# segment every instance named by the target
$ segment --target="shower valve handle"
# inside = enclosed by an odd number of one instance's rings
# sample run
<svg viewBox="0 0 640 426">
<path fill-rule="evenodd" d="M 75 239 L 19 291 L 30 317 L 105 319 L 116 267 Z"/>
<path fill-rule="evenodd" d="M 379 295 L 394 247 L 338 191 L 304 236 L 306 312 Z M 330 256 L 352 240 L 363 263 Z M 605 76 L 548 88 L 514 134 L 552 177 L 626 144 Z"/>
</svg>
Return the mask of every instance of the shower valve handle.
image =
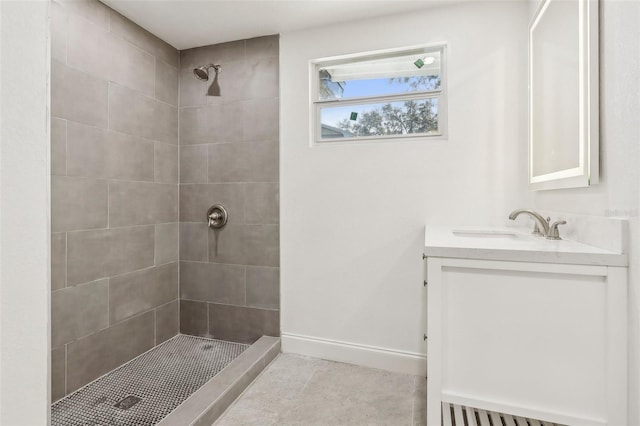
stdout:
<svg viewBox="0 0 640 426">
<path fill-rule="evenodd" d="M 217 229 L 221 228 L 225 226 L 228 220 L 228 214 L 225 208 L 220 204 L 216 204 L 211 206 L 207 212 L 207 219 L 209 228 Z"/>
</svg>

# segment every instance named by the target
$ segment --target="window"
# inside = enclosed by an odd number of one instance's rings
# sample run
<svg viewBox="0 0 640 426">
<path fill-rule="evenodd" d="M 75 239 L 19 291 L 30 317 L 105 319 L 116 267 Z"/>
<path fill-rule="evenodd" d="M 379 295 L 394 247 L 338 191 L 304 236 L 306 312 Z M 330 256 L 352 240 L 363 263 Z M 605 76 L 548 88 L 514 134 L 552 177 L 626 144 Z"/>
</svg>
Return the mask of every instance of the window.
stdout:
<svg viewBox="0 0 640 426">
<path fill-rule="evenodd" d="M 383 139 L 396 139 L 422 137 L 444 137 L 446 121 L 445 76 L 445 45 L 433 46 L 372 53 L 354 56 L 324 59 L 312 62 L 313 107 L 315 140 L 320 143 L 331 142 Z"/>
</svg>

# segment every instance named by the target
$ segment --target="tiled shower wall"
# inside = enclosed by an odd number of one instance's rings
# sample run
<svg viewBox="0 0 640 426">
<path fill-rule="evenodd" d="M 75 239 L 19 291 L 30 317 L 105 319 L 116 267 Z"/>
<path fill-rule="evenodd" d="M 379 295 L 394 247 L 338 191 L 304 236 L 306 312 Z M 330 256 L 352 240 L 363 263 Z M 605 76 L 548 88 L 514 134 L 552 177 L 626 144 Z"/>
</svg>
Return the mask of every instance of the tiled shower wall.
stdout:
<svg viewBox="0 0 640 426">
<path fill-rule="evenodd" d="M 52 2 L 52 114 L 51 123 L 52 145 L 51 160 L 52 184 L 52 397 L 54 401 L 178 333 L 179 324 L 178 283 L 178 76 L 179 52 L 96 0 L 70 1 Z"/>
<path fill-rule="evenodd" d="M 279 103 L 278 36 L 269 36 L 208 46 L 181 51 L 180 95 L 180 329 L 184 333 L 241 342 L 252 342 L 262 335 L 279 336 L 279 177 L 278 167 L 279 139 Z M 223 204 L 229 212 L 229 223 L 221 230 L 210 230 L 206 223 L 206 210 L 215 203 Z M 192 69 L 209 63 L 220 64 L 222 69 L 215 82 L 213 69 L 208 83 L 194 78 Z M 215 93 L 219 86 L 219 96 L 207 96 L 208 91 Z"/>
</svg>

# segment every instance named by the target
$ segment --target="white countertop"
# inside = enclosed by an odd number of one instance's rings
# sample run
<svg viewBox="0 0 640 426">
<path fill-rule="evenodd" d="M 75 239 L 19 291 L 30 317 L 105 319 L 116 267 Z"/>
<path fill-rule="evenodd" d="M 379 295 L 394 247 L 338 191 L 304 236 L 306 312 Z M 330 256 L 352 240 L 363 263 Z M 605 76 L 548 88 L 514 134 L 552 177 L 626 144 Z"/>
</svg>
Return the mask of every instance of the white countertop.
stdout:
<svg viewBox="0 0 640 426">
<path fill-rule="evenodd" d="M 432 257 L 440 257 L 531 262 L 615 266 L 628 266 L 628 255 L 610 251 L 574 241 L 565 239 L 561 240 L 550 240 L 532 235 L 530 229 L 498 227 L 438 226 L 427 226 L 425 230 L 425 255 Z"/>
</svg>

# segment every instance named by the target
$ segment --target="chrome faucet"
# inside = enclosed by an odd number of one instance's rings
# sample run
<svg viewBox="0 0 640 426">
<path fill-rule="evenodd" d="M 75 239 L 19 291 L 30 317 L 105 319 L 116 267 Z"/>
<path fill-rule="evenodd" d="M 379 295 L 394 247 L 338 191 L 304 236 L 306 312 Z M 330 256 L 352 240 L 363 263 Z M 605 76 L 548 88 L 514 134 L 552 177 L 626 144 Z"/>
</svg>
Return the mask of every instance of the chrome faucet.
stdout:
<svg viewBox="0 0 640 426">
<path fill-rule="evenodd" d="M 549 224 L 550 218 L 543 218 L 540 214 L 528 209 L 517 209 L 510 213 L 509 218 L 511 220 L 515 220 L 519 215 L 524 213 L 527 214 L 533 218 L 535 222 L 535 226 L 532 234 L 546 237 L 550 237 L 550 229 Z M 557 224 L 556 227 L 557 230 Z"/>
</svg>

